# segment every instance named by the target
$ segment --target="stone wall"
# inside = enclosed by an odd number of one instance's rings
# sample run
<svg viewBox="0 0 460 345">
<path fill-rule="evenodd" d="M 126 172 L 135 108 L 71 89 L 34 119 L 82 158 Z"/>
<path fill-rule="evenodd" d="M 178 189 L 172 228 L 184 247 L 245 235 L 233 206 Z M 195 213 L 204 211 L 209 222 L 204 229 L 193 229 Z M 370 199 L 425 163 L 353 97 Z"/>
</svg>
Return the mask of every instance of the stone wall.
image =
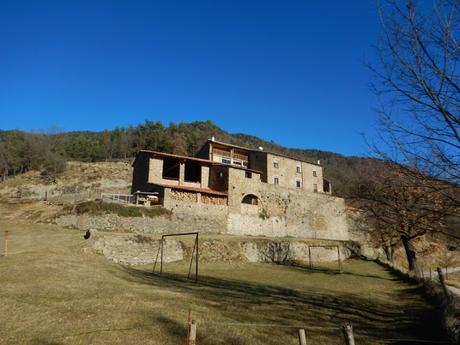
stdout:
<svg viewBox="0 0 460 345">
<path fill-rule="evenodd" d="M 69 227 L 73 227 L 84 230 L 93 229 L 123 232 L 164 234 L 197 231 L 204 233 L 221 233 L 226 227 L 226 223 L 227 208 L 225 205 L 201 204 L 180 202 L 176 205 L 171 205 L 170 208 L 174 213 L 170 216 L 165 215 L 154 217 L 122 217 L 114 214 L 98 215 L 93 215 L 85 214 L 79 215 L 71 214 L 58 216 L 54 221 L 59 225 Z"/>
<path fill-rule="evenodd" d="M 159 247 L 159 240 L 149 237 L 141 235 L 124 235 L 106 234 L 95 231 L 91 231 L 91 241 L 93 241 L 93 247 L 96 251 L 101 253 L 108 259 L 118 263 L 133 265 L 151 264 L 156 260 Z M 183 260 L 185 258 L 185 254 L 182 243 L 174 239 L 170 239 L 164 243 L 163 254 L 163 260 L 165 263 Z"/>
<path fill-rule="evenodd" d="M 148 183 L 161 183 L 163 179 L 163 159 L 155 158 L 149 158 L 148 170 Z"/>
<path fill-rule="evenodd" d="M 257 181 L 246 177 L 244 171 L 236 169 L 229 169 L 229 191 L 228 202 L 229 208 L 227 233 L 238 235 L 273 236 L 283 237 L 290 236 L 308 238 L 343 240 L 349 240 L 348 229 L 344 199 L 321 193 L 306 192 L 295 188 L 290 189 Z M 241 203 L 243 197 L 248 194 L 253 194 L 259 198 L 259 204 L 256 209 L 248 210 L 247 206 Z"/>
<path fill-rule="evenodd" d="M 241 244 L 243 255 L 249 262 L 264 262 L 285 263 L 296 262 L 309 265 L 310 253 L 313 267 L 317 263 L 338 261 L 338 251 L 336 246 L 324 246 L 318 247 L 317 244 L 312 244 L 307 241 L 295 240 L 285 240 L 281 241 L 269 240 L 256 240 L 252 241 L 242 241 Z M 351 253 L 346 247 L 339 245 L 340 259 L 343 260 L 350 257 Z"/>
<path fill-rule="evenodd" d="M 309 265 L 309 245 L 318 245 L 303 241 L 290 239 L 281 241 L 260 239 L 249 240 L 229 239 L 202 239 L 199 246 L 200 262 L 214 262 L 237 261 L 258 263 L 263 262 L 284 264 L 295 263 Z M 102 254 L 112 261 L 130 265 L 153 264 L 157 258 L 160 237 L 148 235 L 110 233 L 92 230 L 90 240 L 94 249 Z M 192 252 L 193 241 L 184 241 L 177 238 L 168 238 L 164 245 L 164 262 L 180 261 L 185 259 L 189 260 Z M 338 258 L 337 247 L 311 247 L 311 256 L 313 267 L 318 263 L 327 262 L 336 262 Z M 350 257 L 350 252 L 344 247 L 340 247 L 341 260 Z"/>
</svg>

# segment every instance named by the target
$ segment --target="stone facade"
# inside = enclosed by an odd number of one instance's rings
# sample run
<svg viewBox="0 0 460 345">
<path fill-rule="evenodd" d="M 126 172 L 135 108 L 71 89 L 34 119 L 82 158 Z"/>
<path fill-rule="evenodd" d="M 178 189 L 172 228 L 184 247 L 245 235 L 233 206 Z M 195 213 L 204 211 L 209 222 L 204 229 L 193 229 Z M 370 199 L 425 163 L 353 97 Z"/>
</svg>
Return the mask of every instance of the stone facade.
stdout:
<svg viewBox="0 0 460 345">
<path fill-rule="evenodd" d="M 310 163 L 273 154 L 261 152 L 258 152 L 253 155 L 254 159 L 257 163 L 257 167 L 263 170 L 262 181 L 271 184 L 276 184 L 284 188 L 305 190 L 311 192 L 323 192 L 323 170 L 321 166 Z"/>
<path fill-rule="evenodd" d="M 133 190 L 145 192 L 158 191 L 163 207 L 185 217 L 202 217 L 210 220 L 212 230 L 207 232 L 215 232 L 242 235 L 281 237 L 290 236 L 304 238 L 349 240 L 344 200 L 324 191 L 323 184 L 323 171 L 320 165 L 307 162 L 259 150 L 252 150 L 210 140 L 200 151 L 197 157 L 188 157 L 149 151 L 140 151 L 134 163 Z M 194 228 L 202 229 L 201 223 Z"/>
<path fill-rule="evenodd" d="M 246 177 L 243 171 L 230 168 L 228 204 L 229 209 L 228 222 L 228 232 L 232 234 L 245 235 L 290 236 L 306 238 L 317 238 L 343 240 L 349 240 L 347 222 L 344 199 L 325 194 L 308 192 L 302 190 L 286 188 L 281 186 L 264 183 L 257 176 L 255 179 Z M 254 195 L 258 197 L 259 201 L 258 205 L 248 205 L 241 203 L 245 195 Z"/>
</svg>

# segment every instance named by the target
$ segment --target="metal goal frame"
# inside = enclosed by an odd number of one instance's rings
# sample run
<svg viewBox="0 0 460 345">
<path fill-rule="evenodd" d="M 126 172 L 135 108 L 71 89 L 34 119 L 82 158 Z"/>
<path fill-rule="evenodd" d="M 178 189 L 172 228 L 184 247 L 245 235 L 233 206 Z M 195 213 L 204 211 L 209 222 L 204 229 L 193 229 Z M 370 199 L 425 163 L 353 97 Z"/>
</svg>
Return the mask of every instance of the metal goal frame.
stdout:
<svg viewBox="0 0 460 345">
<path fill-rule="evenodd" d="M 168 234 L 162 235 L 155 262 L 153 268 L 153 272 L 154 274 L 157 264 L 158 260 L 158 256 L 160 256 L 160 266 L 159 275 L 162 275 L 163 271 L 164 245 L 166 236 L 167 237 L 188 236 L 193 235 L 195 236 L 195 240 L 190 261 L 189 269 L 187 279 L 190 279 L 192 268 L 194 257 L 195 259 L 195 282 L 199 281 L 198 280 L 199 266 L 199 232 L 189 232 L 185 233 L 178 233 Z"/>
</svg>

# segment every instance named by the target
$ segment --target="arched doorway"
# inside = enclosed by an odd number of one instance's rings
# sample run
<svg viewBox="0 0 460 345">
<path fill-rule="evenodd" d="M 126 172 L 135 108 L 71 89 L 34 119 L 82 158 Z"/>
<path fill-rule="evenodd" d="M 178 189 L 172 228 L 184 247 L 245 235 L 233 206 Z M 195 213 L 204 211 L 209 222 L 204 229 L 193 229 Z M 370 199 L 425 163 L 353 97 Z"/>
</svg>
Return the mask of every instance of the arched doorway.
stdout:
<svg viewBox="0 0 460 345">
<path fill-rule="evenodd" d="M 260 204 L 259 198 L 256 195 L 252 194 L 248 194 L 244 196 L 241 202 L 243 204 L 245 204 L 257 206 Z"/>
</svg>

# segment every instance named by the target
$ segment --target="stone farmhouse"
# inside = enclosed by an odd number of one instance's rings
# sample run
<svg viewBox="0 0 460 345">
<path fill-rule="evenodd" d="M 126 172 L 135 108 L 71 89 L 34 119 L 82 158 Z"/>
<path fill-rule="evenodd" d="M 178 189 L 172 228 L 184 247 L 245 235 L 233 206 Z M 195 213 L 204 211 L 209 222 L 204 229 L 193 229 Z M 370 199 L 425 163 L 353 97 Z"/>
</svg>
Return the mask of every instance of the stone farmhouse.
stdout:
<svg viewBox="0 0 460 345">
<path fill-rule="evenodd" d="M 344 200 L 332 195 L 332 186 L 323 176 L 323 169 L 321 165 L 258 149 L 252 149 L 220 142 L 213 138 L 208 140 L 194 157 L 145 150 L 139 151 L 133 164 L 132 194 L 136 196 L 136 203 L 147 203 L 153 201 L 173 211 L 195 220 L 200 219 L 194 225 L 199 228 L 206 224 L 204 231 L 240 235 L 287 236 L 343 240 L 349 240 Z"/>
</svg>

